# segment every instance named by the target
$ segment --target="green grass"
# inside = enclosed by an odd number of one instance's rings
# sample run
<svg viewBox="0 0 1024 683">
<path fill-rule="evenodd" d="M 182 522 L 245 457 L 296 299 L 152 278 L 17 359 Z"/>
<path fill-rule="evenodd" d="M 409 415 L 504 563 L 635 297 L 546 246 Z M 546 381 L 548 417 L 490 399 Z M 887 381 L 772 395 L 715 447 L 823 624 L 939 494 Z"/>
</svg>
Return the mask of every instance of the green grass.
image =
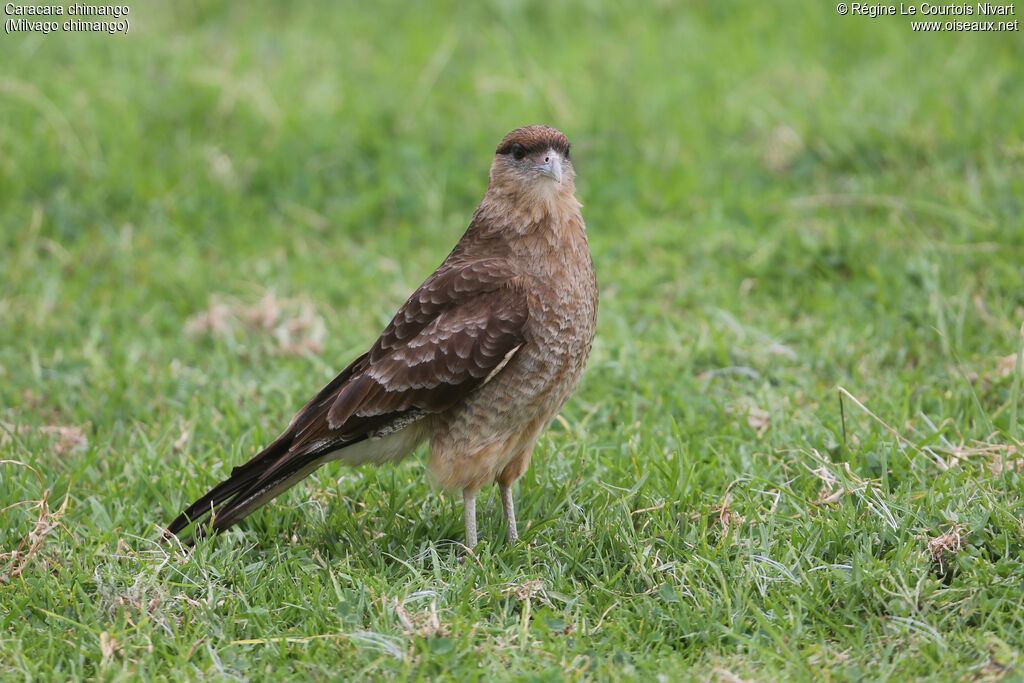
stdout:
<svg viewBox="0 0 1024 683">
<path fill-rule="evenodd" d="M 1024 675 L 1024 532 L 1020 338 L 1024 308 L 1024 47 L 1020 34 L 915 34 L 903 17 L 839 17 L 828 3 L 731 3 L 635 8 L 622 3 L 366 4 L 132 3 L 129 36 L 0 36 L 0 423 L 0 472 L 0 677 L 13 680 L 340 677 L 702 680 L 1017 679 Z M 493 146 L 512 127 L 540 121 L 569 133 L 602 294 L 598 336 L 582 388 L 547 434 L 518 490 L 522 543 L 507 547 L 497 495 L 487 490 L 479 505 L 482 545 L 462 563 L 461 501 L 429 490 L 420 457 L 385 470 L 326 468 L 234 530 L 184 555 L 157 546 L 158 528 L 277 433 L 306 398 L 367 345 L 461 234 L 482 191 Z M 281 318 L 265 327 L 245 317 L 262 302 L 278 302 Z M 212 304 L 227 315 L 213 332 L 187 331 Z M 961 540 L 934 562 L 928 544 L 952 529 Z M 85 444 L 50 429 L 80 428 Z"/>
</svg>

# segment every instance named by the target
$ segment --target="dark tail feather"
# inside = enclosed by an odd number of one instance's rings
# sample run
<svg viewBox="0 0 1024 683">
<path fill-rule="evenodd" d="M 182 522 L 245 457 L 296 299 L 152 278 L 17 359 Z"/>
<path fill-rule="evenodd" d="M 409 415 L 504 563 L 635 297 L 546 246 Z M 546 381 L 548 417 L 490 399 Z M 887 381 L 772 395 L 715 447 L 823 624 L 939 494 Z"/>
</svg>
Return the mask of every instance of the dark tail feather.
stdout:
<svg viewBox="0 0 1024 683">
<path fill-rule="evenodd" d="M 184 545 L 192 545 L 196 537 L 228 528 L 299 481 L 323 464 L 328 453 L 365 439 L 369 430 L 377 426 L 381 418 L 361 419 L 357 429 L 340 434 L 328 427 L 327 416 L 336 394 L 355 373 L 365 366 L 369 353 L 356 359 L 298 412 L 285 432 L 266 448 L 244 464 L 233 469 L 230 476 L 192 504 L 167 527 L 163 540 L 168 541 L 195 523 L 195 536 L 183 540 Z"/>
<path fill-rule="evenodd" d="M 262 481 L 263 475 L 278 462 L 288 452 L 293 440 L 291 434 L 286 433 L 246 463 L 232 470 L 231 476 L 189 506 L 168 526 L 164 538 L 166 542 L 196 522 L 195 537 L 201 537 L 208 531 L 221 531 L 231 526 L 300 479 L 295 470 L 284 470 L 268 480 Z M 189 538 L 184 541 L 186 545 L 193 545 L 195 538 Z M 313 468 L 303 468 L 302 477 L 312 471 Z"/>
</svg>

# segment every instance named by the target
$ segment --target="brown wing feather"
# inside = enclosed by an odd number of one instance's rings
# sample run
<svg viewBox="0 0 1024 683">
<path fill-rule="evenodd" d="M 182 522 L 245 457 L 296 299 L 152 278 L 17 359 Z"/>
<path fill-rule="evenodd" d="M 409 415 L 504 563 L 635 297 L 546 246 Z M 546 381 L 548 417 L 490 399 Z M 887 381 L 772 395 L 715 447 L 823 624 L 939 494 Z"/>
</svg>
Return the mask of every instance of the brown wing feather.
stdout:
<svg viewBox="0 0 1024 683">
<path fill-rule="evenodd" d="M 431 414 L 448 408 L 483 381 L 511 350 L 523 342 L 522 330 L 527 316 L 525 294 L 516 286 L 506 286 L 498 290 L 478 295 L 466 302 L 442 313 L 400 347 L 393 348 L 388 355 L 370 364 L 363 373 L 340 391 L 327 415 L 328 425 L 333 429 L 350 430 L 363 419 L 417 408 Z"/>
<path fill-rule="evenodd" d="M 369 363 L 376 363 L 420 333 L 424 328 L 444 312 L 467 302 L 477 295 L 497 290 L 511 283 L 517 274 L 509 262 L 499 258 L 490 258 L 441 267 L 409 297 L 369 352 Z"/>
</svg>

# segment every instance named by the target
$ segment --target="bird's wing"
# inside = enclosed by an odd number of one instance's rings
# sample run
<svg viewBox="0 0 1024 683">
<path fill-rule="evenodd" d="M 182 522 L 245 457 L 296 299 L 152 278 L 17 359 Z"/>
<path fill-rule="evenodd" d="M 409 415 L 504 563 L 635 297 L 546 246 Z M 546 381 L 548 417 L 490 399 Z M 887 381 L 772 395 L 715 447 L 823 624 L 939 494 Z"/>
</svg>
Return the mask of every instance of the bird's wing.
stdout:
<svg viewBox="0 0 1024 683">
<path fill-rule="evenodd" d="M 528 309 L 526 295 L 509 263 L 501 259 L 490 259 L 440 268 L 404 304 L 371 349 L 348 366 L 294 417 L 287 430 L 261 453 L 232 471 L 231 477 L 191 506 L 168 528 L 174 533 L 214 509 L 216 529 L 229 525 L 256 508 L 249 501 L 265 502 L 261 492 L 277 490 L 280 483 L 297 481 L 296 474 L 309 471 L 330 452 L 362 440 L 393 431 L 428 414 L 446 410 L 499 372 L 524 342 Z"/>
<path fill-rule="evenodd" d="M 361 368 L 309 407 L 309 414 L 298 420 L 296 439 L 332 437 L 344 441 L 351 441 L 386 428 L 391 420 L 403 417 L 409 410 L 425 414 L 443 411 L 481 384 L 524 340 L 523 331 L 528 314 L 525 294 L 513 280 L 483 291 L 456 290 L 452 288 L 416 295 L 407 302 L 366 357 Z M 463 273 L 450 279 L 465 283 Z"/>
<path fill-rule="evenodd" d="M 439 269 L 406 301 L 368 353 L 348 367 L 296 416 L 292 426 L 298 443 L 327 437 L 347 442 L 384 429 L 392 419 L 403 418 L 410 410 L 424 414 L 443 411 L 482 383 L 524 339 L 524 329 L 528 314 L 526 297 L 510 265 L 502 259 L 490 259 Z"/>
</svg>

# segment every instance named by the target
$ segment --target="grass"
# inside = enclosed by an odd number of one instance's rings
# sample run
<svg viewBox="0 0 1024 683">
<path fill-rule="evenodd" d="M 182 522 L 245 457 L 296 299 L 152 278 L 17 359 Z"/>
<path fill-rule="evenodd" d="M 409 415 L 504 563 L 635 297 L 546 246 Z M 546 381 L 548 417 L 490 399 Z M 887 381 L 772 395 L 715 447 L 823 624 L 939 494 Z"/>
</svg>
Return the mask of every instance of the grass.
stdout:
<svg viewBox="0 0 1024 683">
<path fill-rule="evenodd" d="M 1024 285 L 1024 46 L 1018 34 L 916 34 L 902 17 L 838 17 L 832 7 L 790 3 L 629 6 L 619 3 L 376 4 L 183 2 L 132 4 L 129 36 L 5 35 L 0 41 L 0 423 L 0 677 L 9 679 L 458 678 L 705 680 L 1016 679 L 1024 675 L 1024 515 L 1020 392 Z M 448 252 L 481 196 L 492 147 L 508 129 L 532 122 L 550 122 L 570 134 L 602 295 L 597 342 L 581 389 L 546 435 L 517 492 L 523 542 L 508 548 L 496 494 L 480 499 L 481 546 L 461 562 L 461 501 L 429 490 L 420 458 L 383 470 L 326 468 L 241 526 L 187 554 L 157 546 L 158 528 L 281 430 L 295 410 L 383 328 L 390 314 Z"/>
</svg>

